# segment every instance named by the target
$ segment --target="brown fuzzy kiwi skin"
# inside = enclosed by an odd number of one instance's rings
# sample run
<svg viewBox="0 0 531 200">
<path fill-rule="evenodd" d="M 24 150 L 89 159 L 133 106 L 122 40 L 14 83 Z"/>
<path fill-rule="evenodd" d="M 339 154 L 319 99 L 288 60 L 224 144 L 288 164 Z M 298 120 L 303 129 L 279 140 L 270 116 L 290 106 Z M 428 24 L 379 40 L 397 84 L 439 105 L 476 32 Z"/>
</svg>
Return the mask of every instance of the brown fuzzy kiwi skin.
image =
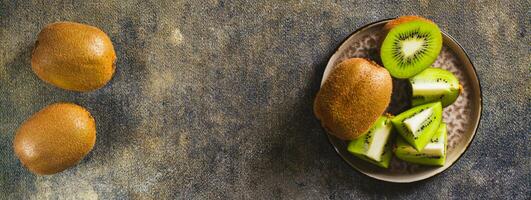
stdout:
<svg viewBox="0 0 531 200">
<path fill-rule="evenodd" d="M 57 103 L 48 106 L 39 111 L 25 121 L 18 130 L 15 136 L 13 146 L 16 155 L 24 166 L 32 172 L 38 175 L 48 175 L 60 172 L 75 165 L 90 152 L 94 145 L 96 140 L 96 128 L 95 121 L 89 112 L 82 107 L 71 103 Z"/>
<path fill-rule="evenodd" d="M 112 42 L 106 33 L 94 26 L 72 22 L 57 22 L 45 26 L 38 35 L 32 54 L 31 63 L 32 69 L 37 76 L 43 81 L 63 89 L 81 92 L 86 92 L 95 90 L 100 88 L 110 81 L 115 71 L 116 56 Z"/>
<path fill-rule="evenodd" d="M 389 31 L 393 28 L 403 23 L 409 22 L 412 21 L 423 21 L 431 23 L 435 23 L 434 22 L 430 20 L 420 16 L 410 15 L 405 15 L 407 16 L 403 16 L 397 17 L 397 18 L 390 21 L 384 25 L 384 30 L 388 32 Z"/>
<path fill-rule="evenodd" d="M 392 89 L 392 78 L 386 69 L 371 61 L 361 58 L 352 58 L 339 63 L 330 74 L 316 96 L 314 103 L 314 112 L 317 118 L 321 120 L 322 126 L 331 134 L 343 140 L 352 140 L 357 138 L 369 130 L 372 125 L 385 111 L 390 102 Z"/>
</svg>

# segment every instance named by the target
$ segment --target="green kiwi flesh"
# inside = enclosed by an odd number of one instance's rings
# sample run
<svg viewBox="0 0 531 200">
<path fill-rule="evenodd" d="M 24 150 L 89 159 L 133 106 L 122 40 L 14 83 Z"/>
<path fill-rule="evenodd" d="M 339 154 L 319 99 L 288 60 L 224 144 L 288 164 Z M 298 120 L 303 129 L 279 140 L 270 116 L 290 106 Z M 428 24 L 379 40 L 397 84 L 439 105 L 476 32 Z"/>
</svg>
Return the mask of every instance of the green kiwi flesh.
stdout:
<svg viewBox="0 0 531 200">
<path fill-rule="evenodd" d="M 427 144 L 428 144 L 438 128 L 441 123 L 442 119 L 442 106 L 440 102 L 435 102 L 414 107 L 398 115 L 391 120 L 395 128 L 402 137 L 418 151 L 422 151 Z"/>
<path fill-rule="evenodd" d="M 409 78 L 419 73 L 434 63 L 440 53 L 442 46 L 442 35 L 440 30 L 436 24 L 425 21 L 410 21 L 398 25 L 390 30 L 383 42 L 381 48 L 380 55 L 384 66 L 394 78 Z"/>
<path fill-rule="evenodd" d="M 390 141 L 393 126 L 388 118 L 382 115 L 372 126 L 367 132 L 360 137 L 356 139 L 351 141 L 348 146 L 348 151 L 357 157 L 368 162 L 384 168 L 388 168 L 392 153 Z"/>
<path fill-rule="evenodd" d="M 419 151 L 409 144 L 401 137 L 397 137 L 396 147 L 394 150 L 396 157 L 402 160 L 413 163 L 427 165 L 433 165 L 440 166 L 444 165 L 446 157 L 447 133 L 446 125 L 443 121 L 440 125 L 436 133 L 430 141 L 422 151 Z"/>
<path fill-rule="evenodd" d="M 411 85 L 412 91 L 412 105 L 415 106 L 423 104 L 437 101 L 441 101 L 443 107 L 446 107 L 452 104 L 458 97 L 460 93 L 460 85 L 458 79 L 449 71 L 439 68 L 435 68 L 431 67 L 426 69 L 420 73 L 410 78 L 409 81 Z"/>
</svg>

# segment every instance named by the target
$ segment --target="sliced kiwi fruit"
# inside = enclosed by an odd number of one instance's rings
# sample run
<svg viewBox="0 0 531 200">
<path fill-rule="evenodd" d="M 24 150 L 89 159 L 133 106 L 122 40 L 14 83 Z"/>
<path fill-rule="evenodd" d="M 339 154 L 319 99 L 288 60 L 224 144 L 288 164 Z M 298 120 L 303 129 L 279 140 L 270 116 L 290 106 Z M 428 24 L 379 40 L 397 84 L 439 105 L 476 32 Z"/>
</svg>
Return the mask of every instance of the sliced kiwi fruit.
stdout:
<svg viewBox="0 0 531 200">
<path fill-rule="evenodd" d="M 386 36 L 382 44 L 380 54 L 384 67 L 388 70 L 391 75 L 396 78 L 409 78 L 419 73 L 434 63 L 440 53 L 442 46 L 442 35 L 440 30 L 436 24 L 428 20 L 413 20 L 400 23 L 392 28 Z"/>
<path fill-rule="evenodd" d="M 348 146 L 348 151 L 357 157 L 361 159 L 369 162 L 376 165 L 384 168 L 388 168 L 391 157 L 392 152 L 391 150 L 390 139 L 392 131 L 392 125 L 389 119 L 385 116 L 381 116 L 365 134 L 360 137 L 356 139 L 351 141 Z"/>
<path fill-rule="evenodd" d="M 398 115 L 391 120 L 394 126 L 401 136 L 418 151 L 422 151 L 436 132 L 442 120 L 442 105 L 440 102 L 436 102 L 418 106 L 410 109 Z"/>
<path fill-rule="evenodd" d="M 397 143 L 394 152 L 397 157 L 402 160 L 413 163 L 427 165 L 433 165 L 440 166 L 444 165 L 446 157 L 447 136 L 447 132 L 446 123 L 442 122 L 436 132 L 436 133 L 422 151 L 419 151 L 409 144 L 401 137 L 397 137 Z"/>
<path fill-rule="evenodd" d="M 431 67 L 426 69 L 420 73 L 410 78 L 409 81 L 411 85 L 412 91 L 412 105 L 415 106 L 423 104 L 437 101 L 441 101 L 443 107 L 450 105 L 456 100 L 460 93 L 462 88 L 454 74 L 449 71 L 439 68 L 435 68 Z"/>
</svg>

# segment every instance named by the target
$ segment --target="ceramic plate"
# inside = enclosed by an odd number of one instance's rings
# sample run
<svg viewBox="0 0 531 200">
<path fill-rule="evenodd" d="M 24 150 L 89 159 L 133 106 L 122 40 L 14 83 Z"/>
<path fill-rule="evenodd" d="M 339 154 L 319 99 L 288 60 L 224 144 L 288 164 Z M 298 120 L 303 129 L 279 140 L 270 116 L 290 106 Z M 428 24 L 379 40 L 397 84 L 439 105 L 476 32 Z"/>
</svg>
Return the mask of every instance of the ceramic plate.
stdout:
<svg viewBox="0 0 531 200">
<path fill-rule="evenodd" d="M 401 183 L 419 181 L 441 173 L 457 161 L 471 143 L 476 132 L 480 119 L 482 107 L 482 100 L 479 81 L 474 67 L 463 48 L 450 36 L 443 32 L 443 49 L 433 65 L 450 71 L 456 75 L 463 87 L 463 92 L 453 104 L 444 108 L 443 117 L 447 124 L 448 130 L 448 137 L 447 156 L 445 165 L 441 167 L 425 166 L 407 163 L 394 157 L 388 169 L 379 168 L 355 157 L 347 151 L 347 142 L 328 134 L 329 140 L 341 157 L 356 170 L 370 177 L 384 181 Z M 348 58 L 359 57 L 370 58 L 382 65 L 378 54 L 379 42 L 383 40 L 382 27 L 389 19 L 369 24 L 357 30 L 345 40 L 331 57 L 326 67 L 321 84 L 324 83 L 329 74 L 338 63 Z M 407 81 L 393 79 L 393 97 L 387 111 L 395 115 L 410 108 L 410 89 Z"/>
</svg>

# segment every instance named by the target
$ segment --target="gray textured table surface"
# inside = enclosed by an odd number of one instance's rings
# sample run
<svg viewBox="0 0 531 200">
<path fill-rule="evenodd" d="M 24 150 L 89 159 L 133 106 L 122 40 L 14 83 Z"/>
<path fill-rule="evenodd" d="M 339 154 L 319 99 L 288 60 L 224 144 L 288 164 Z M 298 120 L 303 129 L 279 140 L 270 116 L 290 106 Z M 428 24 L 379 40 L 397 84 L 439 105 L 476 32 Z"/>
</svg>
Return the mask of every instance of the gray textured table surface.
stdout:
<svg viewBox="0 0 531 200">
<path fill-rule="evenodd" d="M 0 7 L 0 198 L 5 199 L 95 199 L 157 199 L 161 198 L 208 199 L 285 199 L 428 198 L 432 199 L 493 197 L 529 200 L 531 191 L 529 136 L 530 99 L 530 6 L 528 1 L 499 2 L 495 1 L 446 2 L 438 1 L 405 2 L 377 1 L 287 1 L 283 0 L 259 1 L 128 1 L 61 2 L 3 0 Z M 484 112 L 477 136 L 465 155 L 443 174 L 415 184 L 392 184 L 373 180 L 353 170 L 336 154 L 312 113 L 312 104 L 327 60 L 333 51 L 351 32 L 367 23 L 404 14 L 417 14 L 426 16 L 437 22 L 442 29 L 456 38 L 467 50 L 477 69 L 483 90 Z M 60 20 L 70 20 L 98 26 L 110 35 L 118 55 L 117 70 L 112 81 L 105 88 L 89 93 L 68 92 L 46 84 L 34 75 L 30 67 L 30 53 L 37 34 L 44 25 Z M 12 141 L 16 129 L 27 117 L 47 105 L 59 101 L 75 102 L 89 109 L 97 122 L 98 137 L 95 148 L 78 166 L 52 176 L 35 176 L 22 167 L 12 152 Z"/>
</svg>

